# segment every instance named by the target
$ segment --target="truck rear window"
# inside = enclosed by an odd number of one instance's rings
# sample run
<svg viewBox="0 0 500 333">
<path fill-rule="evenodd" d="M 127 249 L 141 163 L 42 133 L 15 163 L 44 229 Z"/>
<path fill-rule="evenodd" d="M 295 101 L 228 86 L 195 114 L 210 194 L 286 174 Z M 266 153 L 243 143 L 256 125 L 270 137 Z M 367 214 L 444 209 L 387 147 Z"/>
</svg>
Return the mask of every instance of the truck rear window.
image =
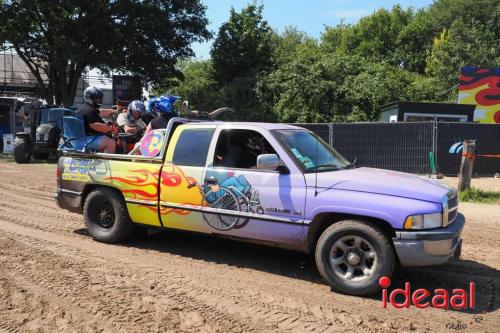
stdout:
<svg viewBox="0 0 500 333">
<path fill-rule="evenodd" d="M 195 166 L 204 167 L 206 163 L 209 148 L 215 129 L 213 128 L 194 128 L 192 129 L 185 129 L 181 132 L 174 151 L 172 162 L 173 164 L 181 166 Z"/>
</svg>

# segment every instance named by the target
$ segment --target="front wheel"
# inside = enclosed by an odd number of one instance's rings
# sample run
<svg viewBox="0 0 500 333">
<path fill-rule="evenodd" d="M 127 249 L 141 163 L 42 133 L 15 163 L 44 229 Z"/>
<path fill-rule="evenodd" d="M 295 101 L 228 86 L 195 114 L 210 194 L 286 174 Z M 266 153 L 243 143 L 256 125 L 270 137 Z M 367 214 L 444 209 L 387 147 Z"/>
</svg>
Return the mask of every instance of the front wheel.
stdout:
<svg viewBox="0 0 500 333">
<path fill-rule="evenodd" d="M 13 147 L 14 153 L 14 158 L 17 164 L 18 163 L 22 164 L 26 163 L 29 163 L 31 158 L 31 150 L 30 141 L 23 137 L 16 137 L 14 143 Z"/>
<path fill-rule="evenodd" d="M 331 286 L 334 291 L 353 295 L 364 296 L 373 294 L 380 290 L 379 279 L 383 276 L 391 277 L 393 273 L 395 264 L 395 256 L 390 241 L 380 229 L 365 221 L 354 221 L 350 220 L 335 223 L 326 229 L 318 240 L 315 256 L 318 271 Z"/>
<path fill-rule="evenodd" d="M 126 205 L 122 197 L 116 192 L 108 188 L 100 188 L 91 192 L 86 198 L 84 206 L 84 217 L 87 230 L 94 240 L 106 243 L 115 243 L 124 241 L 130 237 L 134 228 L 129 216 Z"/>
</svg>

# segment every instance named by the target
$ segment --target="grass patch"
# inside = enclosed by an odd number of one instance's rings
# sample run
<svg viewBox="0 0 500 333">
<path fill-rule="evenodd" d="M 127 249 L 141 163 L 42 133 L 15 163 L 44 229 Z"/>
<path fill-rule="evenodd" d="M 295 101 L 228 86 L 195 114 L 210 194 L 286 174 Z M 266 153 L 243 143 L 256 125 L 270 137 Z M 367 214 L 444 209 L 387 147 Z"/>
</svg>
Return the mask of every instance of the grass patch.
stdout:
<svg viewBox="0 0 500 333">
<path fill-rule="evenodd" d="M 0 153 L 0 160 L 3 161 L 14 161 L 13 154 L 8 154 Z"/>
<path fill-rule="evenodd" d="M 500 191 L 487 191 L 472 187 L 471 188 L 459 193 L 460 201 L 472 202 L 487 203 L 500 204 Z"/>
</svg>

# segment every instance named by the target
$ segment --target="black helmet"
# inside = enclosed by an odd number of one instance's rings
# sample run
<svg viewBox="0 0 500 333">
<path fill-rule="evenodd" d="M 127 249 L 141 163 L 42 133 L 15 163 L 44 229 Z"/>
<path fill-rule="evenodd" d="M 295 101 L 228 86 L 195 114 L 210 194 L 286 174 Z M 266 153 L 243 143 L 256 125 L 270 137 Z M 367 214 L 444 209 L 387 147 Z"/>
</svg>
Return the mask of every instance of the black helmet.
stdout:
<svg viewBox="0 0 500 333">
<path fill-rule="evenodd" d="M 103 94 L 101 90 L 94 86 L 90 87 L 87 87 L 84 91 L 84 101 L 89 104 L 95 107 L 99 107 L 101 105 L 95 102 L 94 103 L 94 98 L 98 98 L 102 100 L 103 96 Z"/>
<path fill-rule="evenodd" d="M 128 106 L 127 115 L 129 121 L 133 121 L 132 112 L 137 112 L 141 114 L 141 116 L 146 113 L 146 109 L 144 104 L 143 102 L 138 100 L 133 100 L 135 101 L 130 102 Z"/>
</svg>

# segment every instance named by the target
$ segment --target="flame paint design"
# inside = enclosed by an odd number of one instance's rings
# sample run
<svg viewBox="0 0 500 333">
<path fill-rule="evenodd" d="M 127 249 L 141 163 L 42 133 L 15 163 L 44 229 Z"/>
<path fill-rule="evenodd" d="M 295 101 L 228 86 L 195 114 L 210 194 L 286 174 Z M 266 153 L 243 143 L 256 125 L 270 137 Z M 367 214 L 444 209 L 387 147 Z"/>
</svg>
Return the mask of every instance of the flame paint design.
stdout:
<svg viewBox="0 0 500 333">
<path fill-rule="evenodd" d="M 176 193 L 186 195 L 185 191 L 189 191 L 187 185 L 196 183 L 194 177 L 186 176 L 182 170 L 174 165 L 168 164 L 163 166 L 161 173 L 158 171 L 152 171 L 145 169 L 136 169 L 124 171 L 125 177 L 117 176 L 106 177 L 104 180 L 110 180 L 116 182 L 118 186 L 126 198 L 150 201 L 157 201 L 159 197 L 160 187 L 165 191 L 169 191 L 169 188 L 175 188 Z M 159 211 L 162 216 L 172 213 L 182 215 L 187 215 L 191 212 L 186 210 L 162 207 L 159 210 L 158 207 L 145 206 L 143 207 L 155 212 Z M 194 204 L 192 202 L 184 204 Z"/>
</svg>

